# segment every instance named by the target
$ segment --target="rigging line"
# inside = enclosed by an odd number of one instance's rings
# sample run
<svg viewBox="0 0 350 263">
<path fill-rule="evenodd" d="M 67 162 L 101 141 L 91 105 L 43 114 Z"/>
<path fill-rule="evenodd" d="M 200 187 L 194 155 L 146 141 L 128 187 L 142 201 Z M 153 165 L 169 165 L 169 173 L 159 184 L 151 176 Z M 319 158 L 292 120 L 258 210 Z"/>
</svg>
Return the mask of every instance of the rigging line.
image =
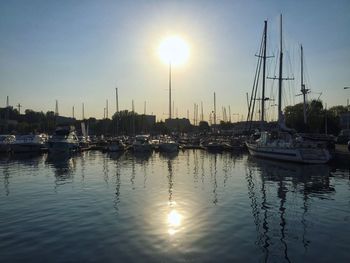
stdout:
<svg viewBox="0 0 350 263">
<path fill-rule="evenodd" d="M 276 99 L 274 98 L 276 98 L 276 94 L 274 88 L 275 90 L 275 82 L 274 79 L 271 83 L 270 90 L 270 98 Z M 277 69 L 277 65 L 279 60 L 279 54 L 278 54 L 274 64 L 274 69 L 273 76 L 276 76 Z M 271 107 L 273 105 L 270 103 L 274 102 L 272 101 L 273 100 L 269 101 Z"/>
<path fill-rule="evenodd" d="M 251 122 L 253 119 L 255 106 L 256 97 L 258 88 L 259 79 L 260 75 L 260 71 L 262 63 L 262 59 L 263 58 L 259 57 L 258 64 L 258 72 L 256 82 L 255 93 L 254 95 L 253 106 L 251 115 Z M 250 124 L 250 128 L 251 130 L 252 123 L 252 121 Z"/>
<path fill-rule="evenodd" d="M 261 56 L 259 56 L 259 57 L 256 68 L 255 73 L 253 85 L 252 91 L 249 104 L 248 107 L 247 121 L 246 122 L 245 129 L 247 129 L 247 125 L 253 114 L 250 112 L 255 110 L 253 109 L 252 111 L 252 106 L 255 104 L 255 100 L 253 103 L 253 94 L 256 93 L 254 90 L 256 88 L 257 82 L 257 77 L 259 73 L 259 62 L 261 65 Z M 261 40 L 260 47 L 259 55 L 261 55 L 263 43 Z M 251 122 L 250 120 L 250 124 L 249 131 L 251 128 Z M 263 36 L 262 34 L 262 38 L 263 40 Z"/>
</svg>

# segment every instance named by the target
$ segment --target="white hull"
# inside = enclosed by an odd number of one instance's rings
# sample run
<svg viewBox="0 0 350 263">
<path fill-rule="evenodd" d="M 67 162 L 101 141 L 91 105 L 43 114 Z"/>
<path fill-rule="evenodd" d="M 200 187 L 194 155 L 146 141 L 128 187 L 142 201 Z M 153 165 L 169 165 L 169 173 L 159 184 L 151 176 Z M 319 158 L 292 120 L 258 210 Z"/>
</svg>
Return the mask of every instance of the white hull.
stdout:
<svg viewBox="0 0 350 263">
<path fill-rule="evenodd" d="M 261 146 L 254 144 L 246 143 L 250 154 L 253 156 L 262 157 L 276 160 L 296 162 L 303 163 L 316 164 L 320 164 L 327 163 L 331 157 L 329 153 L 326 149 L 316 148 L 297 148 L 279 147 Z"/>
</svg>

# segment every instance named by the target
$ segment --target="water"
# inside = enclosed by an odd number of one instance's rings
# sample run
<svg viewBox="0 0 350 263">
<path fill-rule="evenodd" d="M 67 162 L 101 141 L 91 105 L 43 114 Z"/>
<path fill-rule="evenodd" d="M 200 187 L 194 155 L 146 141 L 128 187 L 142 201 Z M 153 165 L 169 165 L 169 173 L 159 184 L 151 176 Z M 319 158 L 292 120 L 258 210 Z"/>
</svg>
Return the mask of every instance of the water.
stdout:
<svg viewBox="0 0 350 263">
<path fill-rule="evenodd" d="M 0 262 L 215 262 L 350 262 L 350 172 L 349 167 L 323 165 L 309 166 L 276 162 L 252 158 L 247 155 L 212 154 L 199 150 L 188 150 L 174 155 L 163 155 L 157 152 L 150 155 L 115 154 L 111 155 L 91 151 L 72 156 L 17 156 L 0 158 Z"/>
</svg>

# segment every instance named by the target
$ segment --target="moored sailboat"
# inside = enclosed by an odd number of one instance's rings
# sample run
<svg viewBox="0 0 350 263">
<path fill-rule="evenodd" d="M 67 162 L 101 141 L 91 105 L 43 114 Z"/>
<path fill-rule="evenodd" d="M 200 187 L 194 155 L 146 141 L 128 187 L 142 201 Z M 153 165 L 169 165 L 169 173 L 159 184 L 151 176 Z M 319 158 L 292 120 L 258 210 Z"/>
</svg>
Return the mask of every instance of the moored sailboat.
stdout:
<svg viewBox="0 0 350 263">
<path fill-rule="evenodd" d="M 254 156 L 269 158 L 277 160 L 316 164 L 327 163 L 331 158 L 329 151 L 325 148 L 317 144 L 303 141 L 302 137 L 293 135 L 293 130 L 286 127 L 282 110 L 282 81 L 287 78 L 283 78 L 283 60 L 282 37 L 282 14 L 281 16 L 280 43 L 279 66 L 279 77 L 277 78 L 279 83 L 278 106 L 278 123 L 277 131 L 272 132 L 270 131 L 262 131 L 259 139 L 246 142 L 246 144 L 250 154 Z M 266 21 L 265 23 L 265 37 L 266 35 Z M 264 94 L 261 101 L 265 101 Z M 264 56 L 266 59 L 266 52 Z M 265 78 L 263 75 L 263 82 Z"/>
</svg>

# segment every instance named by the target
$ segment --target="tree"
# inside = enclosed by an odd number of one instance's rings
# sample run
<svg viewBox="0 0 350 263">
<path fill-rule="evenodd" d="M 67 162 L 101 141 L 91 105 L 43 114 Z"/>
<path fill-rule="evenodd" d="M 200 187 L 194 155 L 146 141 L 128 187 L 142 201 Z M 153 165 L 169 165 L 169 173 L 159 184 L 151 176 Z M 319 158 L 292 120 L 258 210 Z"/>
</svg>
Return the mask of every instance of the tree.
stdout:
<svg viewBox="0 0 350 263">
<path fill-rule="evenodd" d="M 286 124 L 287 126 L 296 130 L 299 132 L 319 132 L 324 131 L 324 121 L 325 113 L 323 109 L 323 105 L 321 101 L 317 100 L 313 100 L 307 104 L 307 122 L 308 123 L 304 124 L 303 109 L 303 103 L 299 103 L 292 106 L 287 106 L 284 111 L 286 120 Z"/>
<path fill-rule="evenodd" d="M 208 123 L 209 122 L 204 121 L 200 121 L 199 124 L 199 131 L 202 132 L 206 132 L 210 131 L 210 127 Z"/>
<path fill-rule="evenodd" d="M 158 134 L 168 134 L 169 132 L 169 131 L 164 122 L 163 121 L 155 123 L 153 128 L 154 132 L 156 132 Z"/>
</svg>

